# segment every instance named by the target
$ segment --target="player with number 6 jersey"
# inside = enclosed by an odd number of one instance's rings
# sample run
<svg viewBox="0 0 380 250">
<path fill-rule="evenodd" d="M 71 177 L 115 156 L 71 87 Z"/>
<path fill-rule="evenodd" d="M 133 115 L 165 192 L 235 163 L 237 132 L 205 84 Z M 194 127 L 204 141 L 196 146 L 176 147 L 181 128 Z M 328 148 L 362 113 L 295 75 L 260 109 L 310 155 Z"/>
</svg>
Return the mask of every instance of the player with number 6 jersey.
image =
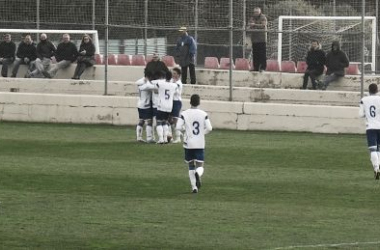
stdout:
<svg viewBox="0 0 380 250">
<path fill-rule="evenodd" d="M 380 179 L 379 161 L 380 157 L 380 96 L 377 95 L 378 89 L 377 84 L 373 83 L 369 85 L 369 96 L 363 97 L 360 103 L 359 116 L 366 118 L 366 131 L 368 147 L 370 152 L 370 158 L 374 171 L 374 175 L 376 180 Z"/>
<path fill-rule="evenodd" d="M 180 117 L 177 122 L 176 129 L 179 130 L 185 130 L 184 137 L 184 142 L 183 146 L 185 151 L 185 160 L 189 165 L 189 175 L 191 187 L 193 193 L 198 193 L 201 186 L 201 177 L 204 172 L 204 159 L 205 139 L 205 135 L 212 131 L 212 126 L 210 121 L 206 112 L 198 108 L 200 102 L 200 98 L 198 94 L 192 95 L 190 100 L 191 108 L 186 110 L 182 112 Z"/>
</svg>

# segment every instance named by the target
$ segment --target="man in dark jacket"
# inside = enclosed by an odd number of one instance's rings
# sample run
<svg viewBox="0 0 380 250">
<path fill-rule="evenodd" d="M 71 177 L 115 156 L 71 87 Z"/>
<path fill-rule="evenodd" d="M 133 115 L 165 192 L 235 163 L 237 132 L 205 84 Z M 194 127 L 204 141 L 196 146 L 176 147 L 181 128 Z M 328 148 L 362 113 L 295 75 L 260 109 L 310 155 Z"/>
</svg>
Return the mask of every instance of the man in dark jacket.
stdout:
<svg viewBox="0 0 380 250">
<path fill-rule="evenodd" d="M 154 77 L 150 80 L 157 80 L 155 76 L 160 72 L 165 72 L 166 74 L 166 80 L 168 80 L 168 82 L 171 78 L 171 73 L 170 71 L 164 62 L 161 61 L 159 57 L 156 53 L 154 53 L 152 59 L 152 61 L 148 62 L 144 70 L 144 75 L 150 75 Z"/>
<path fill-rule="evenodd" d="M 316 78 L 322 75 L 324 70 L 324 66 L 326 61 L 326 56 L 325 52 L 321 49 L 319 42 L 315 40 L 316 41 L 312 41 L 311 45 L 306 57 L 307 69 L 304 75 L 303 84 L 302 90 L 307 88 L 308 80 L 309 76 L 310 77 L 313 89 L 317 88 Z"/>
<path fill-rule="evenodd" d="M 31 72 L 26 73 L 26 77 L 39 77 L 42 73 L 46 78 L 47 76 L 47 71 L 49 68 L 51 64 L 51 58 L 54 56 L 56 49 L 55 45 L 47 39 L 47 35 L 44 33 L 40 35 L 40 41 L 37 46 L 37 59 L 36 59 L 34 64 L 35 68 L 36 69 Z"/>
<path fill-rule="evenodd" d="M 16 57 L 13 68 L 11 77 L 16 77 L 20 65 L 23 64 L 30 66 L 32 64 L 33 64 L 37 57 L 37 53 L 36 46 L 33 42 L 30 35 L 26 35 L 24 39 L 19 45 L 17 51 Z"/>
<path fill-rule="evenodd" d="M 262 71 L 266 70 L 267 63 L 266 52 L 266 48 L 267 36 L 266 32 L 267 28 L 267 19 L 265 15 L 261 11 L 260 7 L 255 7 L 253 17 L 249 20 L 248 27 L 251 32 L 252 52 L 253 66 L 253 70 L 262 72 Z"/>
<path fill-rule="evenodd" d="M 70 35 L 65 33 L 62 37 L 62 41 L 58 46 L 57 48 L 55 57 L 57 61 L 57 63 L 52 69 L 48 71 L 48 77 L 51 78 L 55 76 L 58 71 L 58 70 L 63 69 L 68 67 L 72 64 L 71 63 L 75 61 L 79 54 L 76 45 L 70 41 Z"/>
<path fill-rule="evenodd" d="M 326 76 L 325 76 L 322 88 L 324 90 L 327 88 L 330 83 L 337 80 L 345 75 L 345 68 L 349 66 L 349 60 L 345 52 L 344 52 L 340 49 L 340 45 L 338 41 L 334 41 L 333 43 L 332 41 L 332 47 L 331 51 L 327 54 L 326 59 L 326 65 L 327 69 Z"/>
<path fill-rule="evenodd" d="M 196 42 L 195 41 L 193 37 L 188 35 L 186 27 L 182 27 L 178 30 L 181 32 L 181 37 L 178 39 L 176 47 L 176 62 L 181 66 L 182 76 L 182 83 L 186 85 L 187 77 L 187 73 L 189 67 L 191 84 L 195 84 L 196 82 L 195 65 L 195 56 L 197 48 Z"/>
<path fill-rule="evenodd" d="M 0 43 L 0 64 L 2 64 L 1 74 L 4 78 L 8 76 L 8 66 L 13 63 L 13 62 L 15 58 L 16 47 L 15 43 L 11 40 L 11 36 L 10 34 L 6 34 L 5 36 L 4 34 L 4 41 Z"/>
</svg>

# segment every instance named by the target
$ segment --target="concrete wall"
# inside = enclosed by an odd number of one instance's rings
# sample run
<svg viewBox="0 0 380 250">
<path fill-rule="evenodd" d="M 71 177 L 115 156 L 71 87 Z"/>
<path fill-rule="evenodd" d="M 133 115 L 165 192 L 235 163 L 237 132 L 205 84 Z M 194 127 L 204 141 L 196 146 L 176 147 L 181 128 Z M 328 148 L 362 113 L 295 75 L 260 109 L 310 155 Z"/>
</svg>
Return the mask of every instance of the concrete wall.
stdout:
<svg viewBox="0 0 380 250">
<path fill-rule="evenodd" d="M 328 133 L 363 133 L 365 129 L 364 121 L 358 118 L 358 107 L 340 107 L 292 104 L 236 102 L 207 101 L 202 100 L 201 108 L 208 112 L 213 125 L 217 129 L 260 130 L 301 131 Z M 97 124 L 102 123 L 118 125 L 135 125 L 137 120 L 136 97 L 77 95 L 47 94 L 23 93 L 10 93 L 0 92 L 0 121 L 9 121 L 44 122 L 71 123 L 92 123 Z M 188 100 L 184 100 L 184 109 L 189 107 Z"/>
<path fill-rule="evenodd" d="M 233 73 L 233 87 L 239 87 L 262 88 L 272 88 L 276 89 L 280 88 L 291 89 L 298 89 L 302 86 L 303 74 L 293 73 L 269 72 L 262 73 L 246 71 L 239 71 L 235 70 Z M 110 65 L 108 68 L 108 81 L 125 81 L 134 82 L 143 76 L 144 66 L 120 66 Z M 223 86 L 229 86 L 229 74 L 228 70 L 211 70 L 197 67 L 196 72 L 198 85 Z M 360 76 L 346 76 L 340 81 L 330 85 L 329 90 L 352 91 L 360 91 Z M 82 79 L 89 80 L 104 80 L 104 65 L 96 65 L 88 69 L 87 69 L 83 75 Z M 55 78 L 58 79 L 69 79 L 72 77 L 76 64 L 73 64 L 67 69 L 58 72 Z M 368 89 L 369 83 L 375 83 L 380 84 L 380 76 L 366 76 L 364 89 Z M 23 77 L 26 71 L 26 67 L 22 65 L 18 76 Z"/>
<path fill-rule="evenodd" d="M 234 101 L 245 102 L 285 103 L 296 104 L 330 105 L 351 106 L 357 106 L 360 99 L 360 93 L 351 91 L 319 91 L 292 89 L 261 88 L 234 87 L 232 95 Z M 34 78 L 30 79 L 20 78 L 0 78 L 0 91 L 7 92 L 46 93 L 67 94 L 104 95 L 104 81 L 82 80 L 78 81 L 69 79 L 38 79 Z M 192 85 L 184 85 L 183 92 L 183 97 L 188 98 L 194 93 L 199 93 L 204 100 L 209 100 L 228 101 L 230 96 L 229 86 Z M 125 96 L 137 96 L 137 88 L 134 82 L 118 81 L 108 81 L 108 95 Z"/>
</svg>

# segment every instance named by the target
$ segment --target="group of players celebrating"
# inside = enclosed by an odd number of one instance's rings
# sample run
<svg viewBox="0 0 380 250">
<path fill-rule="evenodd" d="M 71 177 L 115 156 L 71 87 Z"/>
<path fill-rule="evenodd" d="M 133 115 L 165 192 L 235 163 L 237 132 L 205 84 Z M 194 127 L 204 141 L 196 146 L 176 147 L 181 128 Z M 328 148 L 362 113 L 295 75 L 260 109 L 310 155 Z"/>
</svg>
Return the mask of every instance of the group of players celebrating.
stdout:
<svg viewBox="0 0 380 250">
<path fill-rule="evenodd" d="M 182 92 L 181 71 L 179 68 L 173 68 L 170 75 L 163 71 L 158 71 L 153 75 L 146 70 L 145 76 L 136 82 L 138 87 L 139 93 L 138 105 L 139 121 L 136 128 L 137 141 L 150 143 L 165 144 L 170 142 L 173 137 L 172 143 L 177 143 L 181 142 L 181 135 L 183 138 L 183 145 L 185 152 L 185 162 L 188 163 L 189 175 L 192 193 L 198 193 L 201 186 L 201 177 L 204 172 L 204 164 L 205 134 L 209 133 L 213 128 L 206 112 L 198 108 L 200 104 L 200 98 L 198 94 L 193 94 L 190 99 L 191 108 L 184 111 L 180 114 L 182 106 L 182 101 L 181 96 Z M 156 118 L 156 131 L 158 139 L 156 143 L 155 139 L 153 125 L 153 118 Z M 143 139 L 143 134 L 144 124 L 146 133 L 146 140 Z"/>
</svg>

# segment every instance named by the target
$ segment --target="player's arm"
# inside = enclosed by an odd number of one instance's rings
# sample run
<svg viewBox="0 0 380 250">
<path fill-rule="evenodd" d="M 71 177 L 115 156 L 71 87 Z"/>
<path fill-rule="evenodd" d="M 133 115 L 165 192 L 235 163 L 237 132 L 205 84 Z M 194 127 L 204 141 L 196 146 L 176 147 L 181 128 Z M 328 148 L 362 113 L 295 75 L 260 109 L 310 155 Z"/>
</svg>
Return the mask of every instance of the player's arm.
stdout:
<svg viewBox="0 0 380 250">
<path fill-rule="evenodd" d="M 365 116 L 365 110 L 363 102 L 361 100 L 359 108 L 359 117 L 360 117 L 364 118 Z"/>
<path fill-rule="evenodd" d="M 157 87 L 148 81 L 147 82 L 139 86 L 139 90 L 141 91 L 148 90 L 153 90 L 157 89 Z"/>
<path fill-rule="evenodd" d="M 209 121 L 208 116 L 206 116 L 205 123 L 205 128 L 204 133 L 207 134 L 212 131 L 212 126 L 210 120 Z"/>
</svg>

